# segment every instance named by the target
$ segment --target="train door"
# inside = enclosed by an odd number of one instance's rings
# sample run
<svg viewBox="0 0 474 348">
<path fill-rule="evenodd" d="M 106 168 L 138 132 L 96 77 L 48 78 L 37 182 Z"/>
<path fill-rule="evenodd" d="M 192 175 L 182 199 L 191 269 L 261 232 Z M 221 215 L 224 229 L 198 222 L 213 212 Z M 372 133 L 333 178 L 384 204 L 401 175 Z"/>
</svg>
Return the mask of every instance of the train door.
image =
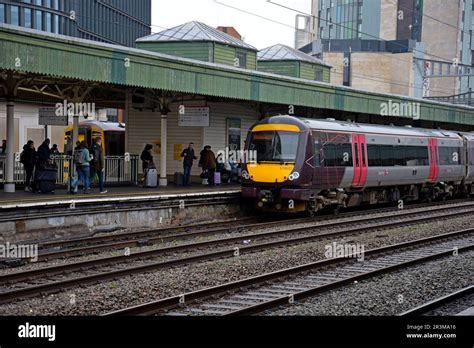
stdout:
<svg viewBox="0 0 474 348">
<path fill-rule="evenodd" d="M 352 184 L 352 187 L 360 188 L 365 186 L 367 180 L 368 170 L 367 147 L 366 143 L 366 139 L 365 135 L 361 134 L 353 134 L 352 139 L 353 139 L 354 167 L 354 176 Z"/>
<path fill-rule="evenodd" d="M 431 183 L 436 183 L 439 175 L 439 165 L 438 150 L 438 146 L 437 139 L 435 138 L 429 138 L 428 142 L 429 152 L 430 169 L 429 173 L 428 182 Z"/>
</svg>

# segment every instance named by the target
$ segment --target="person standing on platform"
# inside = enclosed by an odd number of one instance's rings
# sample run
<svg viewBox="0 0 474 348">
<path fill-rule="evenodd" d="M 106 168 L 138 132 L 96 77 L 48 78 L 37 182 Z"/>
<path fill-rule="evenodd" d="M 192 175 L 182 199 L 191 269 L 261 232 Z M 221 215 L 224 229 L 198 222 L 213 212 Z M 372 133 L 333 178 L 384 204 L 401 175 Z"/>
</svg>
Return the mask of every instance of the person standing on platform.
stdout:
<svg viewBox="0 0 474 348">
<path fill-rule="evenodd" d="M 89 152 L 87 148 L 87 144 L 84 140 L 75 150 L 74 155 L 74 161 L 78 175 L 78 185 L 81 181 L 83 184 L 83 194 L 89 194 L 90 184 L 90 163 L 92 159 Z"/>
<path fill-rule="evenodd" d="M 51 151 L 49 145 L 50 147 L 50 139 L 47 139 L 39 146 L 37 154 L 38 156 L 38 162 L 37 164 L 38 168 L 42 169 L 46 163 L 50 160 Z"/>
<path fill-rule="evenodd" d="M 92 148 L 92 152 L 93 156 L 90 167 L 91 171 L 90 170 L 92 180 L 96 175 L 98 176 L 100 193 L 105 195 L 108 191 L 104 187 L 104 183 L 105 161 L 104 152 L 102 146 L 102 139 L 99 137 L 97 137 Z"/>
<path fill-rule="evenodd" d="M 202 156 L 201 160 L 203 172 L 204 171 L 208 173 L 209 186 L 214 186 L 215 184 L 214 180 L 214 176 L 216 169 L 216 158 L 214 152 L 210 149 L 213 149 L 209 145 L 204 148 L 204 152 L 202 152 Z"/>
<path fill-rule="evenodd" d="M 4 154 L 6 154 L 6 146 L 7 142 L 6 140 L 2 140 L 2 144 L 1 149 L 2 149 L 1 152 L 2 156 Z"/>
<path fill-rule="evenodd" d="M 59 149 L 57 144 L 53 144 L 52 148 L 51 149 L 51 154 L 54 155 L 58 155 L 60 154 Z"/>
<path fill-rule="evenodd" d="M 155 166 L 153 162 L 153 156 L 151 152 L 153 148 L 153 145 L 149 144 L 147 144 L 141 154 L 140 158 L 142 162 L 142 167 L 143 175 L 142 182 L 144 183 L 146 180 L 146 176 L 148 169 L 154 168 Z"/>
<path fill-rule="evenodd" d="M 190 184 L 190 177 L 193 164 L 193 161 L 197 159 L 195 155 L 194 149 L 194 145 L 193 143 L 189 143 L 188 148 L 182 151 L 181 156 L 183 158 L 183 168 L 184 172 L 183 179 L 183 186 L 189 186 Z"/>
<path fill-rule="evenodd" d="M 34 182 L 32 183 L 33 174 L 37 161 L 37 154 L 34 146 L 34 142 L 30 139 L 25 146 L 24 144 L 23 150 L 20 156 L 20 161 L 23 165 L 26 173 L 25 188 L 25 192 L 30 192 L 34 191 Z"/>
</svg>

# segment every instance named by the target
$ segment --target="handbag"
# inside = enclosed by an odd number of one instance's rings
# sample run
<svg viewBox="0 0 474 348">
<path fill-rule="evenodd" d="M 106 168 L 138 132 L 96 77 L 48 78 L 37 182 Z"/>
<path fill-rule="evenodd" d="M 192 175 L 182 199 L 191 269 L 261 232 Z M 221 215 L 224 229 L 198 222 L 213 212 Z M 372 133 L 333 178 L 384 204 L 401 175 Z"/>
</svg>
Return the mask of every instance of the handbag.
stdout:
<svg viewBox="0 0 474 348">
<path fill-rule="evenodd" d="M 203 179 L 208 179 L 209 177 L 209 171 L 207 170 L 202 170 L 204 171 L 200 174 L 200 178 Z"/>
</svg>

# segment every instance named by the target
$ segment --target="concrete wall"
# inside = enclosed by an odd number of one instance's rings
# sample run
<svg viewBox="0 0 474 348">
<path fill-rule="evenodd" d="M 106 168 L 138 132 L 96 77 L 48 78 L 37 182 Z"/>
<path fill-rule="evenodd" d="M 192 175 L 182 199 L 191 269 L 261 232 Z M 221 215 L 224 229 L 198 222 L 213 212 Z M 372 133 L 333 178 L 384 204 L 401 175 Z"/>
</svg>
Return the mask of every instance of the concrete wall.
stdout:
<svg viewBox="0 0 474 348">
<path fill-rule="evenodd" d="M 443 0 L 430 0 L 424 2 L 424 10 L 422 40 L 425 43 L 426 51 L 426 59 L 445 60 L 440 57 L 445 58 L 450 61 L 459 56 L 460 52 L 460 31 L 455 27 L 460 23 L 461 7 L 461 0 L 455 0 L 447 1 Z M 451 95 L 456 94 L 457 78 L 434 78 L 430 80 L 430 96 Z M 440 18 L 444 22 L 453 23 L 453 27 L 443 24 L 436 20 L 426 16 L 427 15 L 436 18 Z"/>
<path fill-rule="evenodd" d="M 388 0 L 381 0 L 380 15 L 380 38 L 386 40 L 396 40 L 397 32 L 397 6 L 396 1 Z"/>
</svg>

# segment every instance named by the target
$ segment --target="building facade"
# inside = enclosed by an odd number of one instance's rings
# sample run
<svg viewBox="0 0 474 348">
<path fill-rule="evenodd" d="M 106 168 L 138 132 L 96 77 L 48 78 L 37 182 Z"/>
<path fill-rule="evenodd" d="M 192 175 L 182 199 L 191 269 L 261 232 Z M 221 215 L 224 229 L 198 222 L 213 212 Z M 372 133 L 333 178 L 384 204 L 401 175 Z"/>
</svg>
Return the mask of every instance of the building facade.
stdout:
<svg viewBox="0 0 474 348">
<path fill-rule="evenodd" d="M 151 0 L 79 0 L 0 0 L 0 22 L 53 33 L 109 43 L 133 47 L 137 38 L 151 34 Z"/>
<path fill-rule="evenodd" d="M 460 67 L 467 71 L 473 64 L 474 43 L 471 38 L 473 28 L 473 0 L 428 0 L 313 0 L 311 22 L 312 42 L 303 47 L 303 51 L 318 56 L 333 66 L 337 75 L 331 80 L 357 88 L 367 88 L 374 91 L 381 89 L 386 92 L 401 92 L 411 96 L 435 98 L 470 93 L 474 86 L 474 78 L 465 72 L 452 73 Z M 378 65 L 368 64 L 359 64 L 360 70 L 351 62 L 361 60 L 368 62 L 380 62 Z M 380 66 L 381 62 L 392 65 L 390 68 Z M 387 70 L 396 71 L 394 79 L 389 78 L 393 73 Z M 404 64 L 403 60 L 410 60 L 413 64 Z M 370 75 L 363 81 L 362 75 Z M 448 72 L 450 63 L 454 67 Z M 407 70 L 400 71 L 401 66 Z M 380 77 L 374 79 L 372 75 Z"/>
</svg>

